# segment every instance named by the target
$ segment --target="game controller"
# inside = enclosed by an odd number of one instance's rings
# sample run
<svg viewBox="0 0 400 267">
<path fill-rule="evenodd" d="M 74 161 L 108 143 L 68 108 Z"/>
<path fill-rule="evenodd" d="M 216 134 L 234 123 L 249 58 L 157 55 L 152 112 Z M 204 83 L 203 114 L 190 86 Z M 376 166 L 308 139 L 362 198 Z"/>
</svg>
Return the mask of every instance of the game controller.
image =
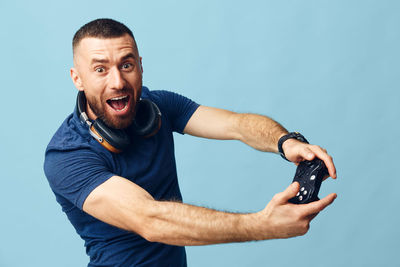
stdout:
<svg viewBox="0 0 400 267">
<path fill-rule="evenodd" d="M 296 204 L 306 204 L 315 201 L 319 200 L 318 195 L 321 184 L 324 177 L 329 174 L 327 169 L 323 161 L 317 158 L 313 159 L 315 160 L 309 161 L 304 161 L 300 162 L 298 166 L 294 177 L 293 182 L 299 182 L 300 186 L 300 189 L 296 196 L 290 199 L 289 202 Z"/>
</svg>

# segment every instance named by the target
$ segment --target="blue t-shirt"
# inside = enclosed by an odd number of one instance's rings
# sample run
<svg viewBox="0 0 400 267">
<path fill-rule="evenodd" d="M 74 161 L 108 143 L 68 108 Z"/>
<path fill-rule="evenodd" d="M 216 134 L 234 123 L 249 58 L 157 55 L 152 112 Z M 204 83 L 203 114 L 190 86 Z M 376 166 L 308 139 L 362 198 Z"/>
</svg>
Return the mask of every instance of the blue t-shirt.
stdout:
<svg viewBox="0 0 400 267">
<path fill-rule="evenodd" d="M 184 247 L 173 246 L 155 242 L 149 242 L 137 234 L 120 229 L 103 222 L 82 211 L 83 204 L 88 195 L 98 186 L 114 175 L 123 176 L 146 190 L 157 200 L 182 200 L 178 183 L 174 152 L 173 132 L 182 133 L 188 121 L 199 105 L 185 97 L 178 94 L 166 91 L 150 91 L 147 87 L 142 87 L 142 98 L 148 98 L 158 105 L 162 114 L 162 120 L 161 127 L 157 134 L 149 138 L 135 137 L 127 150 L 119 154 L 111 153 L 101 146 L 89 133 L 87 126 L 82 124 L 75 112 L 64 121 L 51 140 L 46 150 L 44 166 L 45 173 L 58 202 L 77 232 L 85 242 L 86 252 L 90 257 L 90 262 L 88 266 L 186 266 L 186 256 Z"/>
</svg>

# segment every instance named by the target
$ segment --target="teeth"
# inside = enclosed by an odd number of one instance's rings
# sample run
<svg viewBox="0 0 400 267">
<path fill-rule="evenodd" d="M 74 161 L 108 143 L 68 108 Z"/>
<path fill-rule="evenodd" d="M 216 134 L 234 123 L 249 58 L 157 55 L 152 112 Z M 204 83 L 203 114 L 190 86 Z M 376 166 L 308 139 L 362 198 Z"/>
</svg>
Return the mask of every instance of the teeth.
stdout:
<svg viewBox="0 0 400 267">
<path fill-rule="evenodd" d="M 120 100 L 128 97 L 126 96 L 123 96 L 119 97 L 112 98 L 109 100 Z"/>
</svg>

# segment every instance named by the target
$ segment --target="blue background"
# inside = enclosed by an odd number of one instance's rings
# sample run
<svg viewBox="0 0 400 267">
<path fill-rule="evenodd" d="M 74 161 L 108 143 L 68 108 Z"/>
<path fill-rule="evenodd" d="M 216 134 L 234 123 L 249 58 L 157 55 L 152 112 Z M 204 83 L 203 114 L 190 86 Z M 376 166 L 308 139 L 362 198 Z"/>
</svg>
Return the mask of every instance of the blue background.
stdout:
<svg viewBox="0 0 400 267">
<path fill-rule="evenodd" d="M 143 59 L 145 85 L 151 88 L 172 90 L 187 96 L 202 104 L 243 112 L 266 114 L 280 122 L 288 129 L 301 131 L 311 142 L 325 147 L 334 158 L 338 173 L 338 181 L 328 179 L 321 188 L 320 197 L 332 192 L 339 193 L 335 203 L 315 218 L 307 235 L 293 239 L 193 247 L 187 247 L 188 266 L 399 266 L 400 236 L 398 153 L 400 146 L 400 95 L 399 91 L 400 31 L 400 1 L 195 1 L 2 1 L 0 2 L 1 56 L 0 72 L 1 90 L 0 160 L 1 168 L 0 266 L 85 266 L 88 261 L 83 244 L 56 202 L 42 170 L 45 147 L 58 126 L 74 107 L 76 91 L 69 77 L 69 69 L 72 65 L 71 39 L 77 29 L 90 20 L 101 17 L 111 17 L 124 23 L 133 30 Z M 285 189 L 292 179 L 296 167 L 274 154 L 262 153 L 235 141 L 216 141 L 176 135 L 176 153 L 181 187 L 185 202 L 230 211 L 249 212 L 262 210 L 274 194 Z"/>
</svg>

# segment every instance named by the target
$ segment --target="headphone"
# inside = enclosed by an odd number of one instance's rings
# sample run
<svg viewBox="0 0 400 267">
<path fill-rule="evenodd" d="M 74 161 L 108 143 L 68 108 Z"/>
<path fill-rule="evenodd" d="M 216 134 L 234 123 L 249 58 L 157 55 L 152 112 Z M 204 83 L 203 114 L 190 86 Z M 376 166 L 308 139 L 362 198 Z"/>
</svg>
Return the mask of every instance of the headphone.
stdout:
<svg viewBox="0 0 400 267">
<path fill-rule="evenodd" d="M 79 91 L 77 96 L 76 107 L 76 112 L 82 123 L 88 126 L 90 135 L 95 139 L 105 148 L 111 152 L 116 153 L 122 153 L 131 143 L 131 135 L 141 136 L 145 138 L 151 137 L 157 133 L 161 126 L 161 112 L 155 103 L 147 99 L 140 99 L 137 104 L 136 109 L 136 115 L 129 129 L 115 129 L 108 126 L 99 118 L 92 122 L 86 114 L 86 98 L 83 91 Z"/>
</svg>

